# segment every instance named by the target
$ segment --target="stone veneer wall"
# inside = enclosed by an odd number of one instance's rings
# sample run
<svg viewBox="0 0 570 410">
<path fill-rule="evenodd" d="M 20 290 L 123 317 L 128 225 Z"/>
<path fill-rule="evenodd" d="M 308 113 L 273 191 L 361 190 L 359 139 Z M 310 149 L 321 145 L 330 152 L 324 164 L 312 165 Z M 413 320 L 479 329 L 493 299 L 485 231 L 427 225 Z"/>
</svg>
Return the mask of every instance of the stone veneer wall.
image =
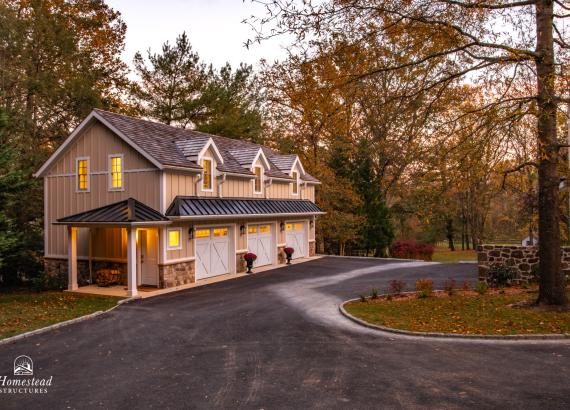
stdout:
<svg viewBox="0 0 570 410">
<path fill-rule="evenodd" d="M 309 244 L 309 257 L 312 257 L 316 255 L 316 242 L 314 241 L 310 241 Z"/>
<path fill-rule="evenodd" d="M 125 263 L 108 261 L 100 261 L 92 261 L 92 268 L 93 284 L 96 284 L 98 269 L 119 269 L 121 276 L 121 285 L 127 285 L 127 264 Z M 68 264 L 67 259 L 60 259 L 44 258 L 44 268 L 46 273 L 51 276 L 58 276 L 67 282 L 68 276 Z M 82 259 L 77 261 L 77 276 L 78 285 L 81 286 L 88 285 L 90 276 L 89 273 L 89 264 L 87 260 Z"/>
<path fill-rule="evenodd" d="M 520 283 L 525 283 L 534 279 L 533 272 L 537 267 L 539 261 L 538 256 L 538 248 L 535 246 L 511 246 L 489 245 L 480 245 L 477 249 L 477 253 L 479 272 L 479 280 L 483 281 L 487 281 L 487 275 L 491 267 L 498 265 L 505 265 L 511 267 L 516 272 L 515 282 Z M 561 247 L 562 257 L 561 268 L 566 275 L 570 274 L 570 247 Z"/>
<path fill-rule="evenodd" d="M 285 246 L 280 246 L 278 247 L 277 258 L 277 262 L 278 264 L 282 264 L 286 263 L 286 255 L 284 251 Z"/>
<path fill-rule="evenodd" d="M 165 265 L 159 265 L 159 284 L 160 288 L 165 288 L 183 285 L 193 283 L 195 282 L 195 260 Z"/>
</svg>

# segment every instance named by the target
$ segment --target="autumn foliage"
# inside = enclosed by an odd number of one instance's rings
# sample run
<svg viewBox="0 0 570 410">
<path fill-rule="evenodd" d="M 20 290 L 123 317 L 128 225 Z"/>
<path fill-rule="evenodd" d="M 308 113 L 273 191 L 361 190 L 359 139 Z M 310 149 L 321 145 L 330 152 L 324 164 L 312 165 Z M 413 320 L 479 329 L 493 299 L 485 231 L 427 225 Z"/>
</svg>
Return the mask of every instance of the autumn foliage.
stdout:
<svg viewBox="0 0 570 410">
<path fill-rule="evenodd" d="M 417 242 L 413 240 L 400 240 L 393 243 L 390 248 L 390 255 L 395 258 L 410 259 L 419 259 L 431 262 L 434 250 L 434 246 L 430 244 L 423 243 Z"/>
</svg>

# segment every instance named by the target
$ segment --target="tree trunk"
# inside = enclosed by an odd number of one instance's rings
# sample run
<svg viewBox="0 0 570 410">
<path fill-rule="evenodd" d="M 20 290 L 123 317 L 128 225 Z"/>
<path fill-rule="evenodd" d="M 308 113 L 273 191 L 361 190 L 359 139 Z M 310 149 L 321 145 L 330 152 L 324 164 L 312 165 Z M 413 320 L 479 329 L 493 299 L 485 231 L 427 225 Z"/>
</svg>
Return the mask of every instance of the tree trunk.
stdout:
<svg viewBox="0 0 570 410">
<path fill-rule="evenodd" d="M 446 236 L 448 240 L 448 246 L 451 251 L 455 251 L 454 240 L 453 233 L 454 235 L 453 228 L 453 221 L 450 217 L 447 221 L 446 228 Z"/>
<path fill-rule="evenodd" d="M 553 40 L 553 0 L 538 0 L 536 4 L 537 46 L 536 50 L 538 55 L 535 60 L 537 75 L 538 134 L 539 180 L 539 199 L 538 203 L 539 223 L 539 264 L 540 278 L 538 304 L 561 305 L 567 303 L 565 291 L 565 279 L 561 271 L 561 260 L 558 199 L 559 193 L 559 177 L 557 168 L 559 157 L 557 142 L 556 117 L 557 104 L 554 98 L 555 94 L 555 74 Z"/>
</svg>

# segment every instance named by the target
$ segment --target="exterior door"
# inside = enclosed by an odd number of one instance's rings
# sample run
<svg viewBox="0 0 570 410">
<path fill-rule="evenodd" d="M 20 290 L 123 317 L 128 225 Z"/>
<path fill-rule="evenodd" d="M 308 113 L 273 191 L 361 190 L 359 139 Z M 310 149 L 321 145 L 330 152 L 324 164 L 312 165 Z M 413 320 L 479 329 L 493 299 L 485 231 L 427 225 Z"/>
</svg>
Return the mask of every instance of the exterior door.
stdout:
<svg viewBox="0 0 570 410">
<path fill-rule="evenodd" d="M 225 274 L 229 272 L 229 230 L 226 226 L 222 228 L 200 228 L 195 230 L 196 252 L 196 279 L 202 279 L 219 275 Z"/>
<path fill-rule="evenodd" d="M 271 224 L 260 224 L 258 225 L 248 225 L 248 250 L 256 254 L 257 258 L 253 266 L 256 267 L 272 264 L 272 239 Z"/>
<path fill-rule="evenodd" d="M 140 261 L 140 275 L 139 284 L 143 285 L 158 286 L 158 233 L 156 229 L 138 230 L 139 237 Z"/>
<path fill-rule="evenodd" d="M 294 259 L 301 258 L 306 256 L 307 242 L 308 241 L 307 234 L 305 230 L 305 224 L 301 222 L 292 222 L 286 224 L 286 247 L 291 247 L 295 250 L 292 257 Z"/>
</svg>

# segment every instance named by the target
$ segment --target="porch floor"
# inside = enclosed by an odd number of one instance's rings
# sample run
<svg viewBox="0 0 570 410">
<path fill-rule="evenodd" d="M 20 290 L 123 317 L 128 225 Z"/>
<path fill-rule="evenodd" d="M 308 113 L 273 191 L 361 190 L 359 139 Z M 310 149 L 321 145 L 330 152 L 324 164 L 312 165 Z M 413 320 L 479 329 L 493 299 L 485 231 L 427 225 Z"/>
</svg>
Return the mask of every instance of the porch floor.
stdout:
<svg viewBox="0 0 570 410">
<path fill-rule="evenodd" d="M 147 286 L 138 286 L 138 298 L 147 298 L 177 291 L 187 289 L 198 287 L 210 284 L 241 277 L 249 275 L 245 273 L 240 273 L 236 274 L 226 274 L 199 280 L 194 283 L 161 289 Z M 127 297 L 127 290 L 125 285 L 120 285 L 105 287 L 100 287 L 97 285 L 80 286 L 77 290 L 68 292 L 100 295 L 105 296 Z M 283 267 L 286 265 L 271 265 L 266 267 L 254 268 L 253 274 L 259 273 Z M 298 264 L 321 258 L 321 256 L 316 256 L 312 257 L 302 258 L 296 260 L 292 260 L 291 264 Z"/>
</svg>

